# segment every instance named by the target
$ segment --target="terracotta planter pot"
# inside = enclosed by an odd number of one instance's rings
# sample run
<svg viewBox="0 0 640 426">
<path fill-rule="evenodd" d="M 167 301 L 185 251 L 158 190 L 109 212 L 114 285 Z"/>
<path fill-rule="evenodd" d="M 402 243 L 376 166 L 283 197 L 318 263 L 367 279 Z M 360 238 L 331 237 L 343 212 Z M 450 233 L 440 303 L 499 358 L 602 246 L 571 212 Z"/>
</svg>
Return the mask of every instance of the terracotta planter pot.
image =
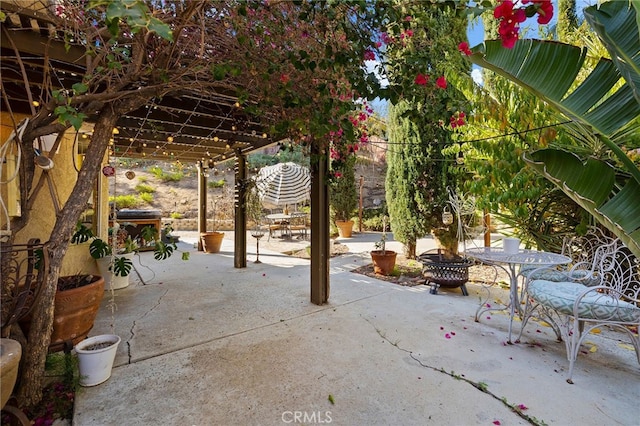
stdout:
<svg viewBox="0 0 640 426">
<path fill-rule="evenodd" d="M 371 251 L 371 256 L 374 268 L 374 272 L 377 274 L 385 275 L 390 275 L 393 271 L 395 266 L 397 253 L 395 251 L 387 250 L 384 251 L 380 250 Z"/>
<path fill-rule="evenodd" d="M 353 221 L 350 220 L 346 221 L 337 221 L 336 219 L 335 223 L 338 229 L 339 235 L 340 237 L 347 238 L 352 238 Z"/>
<path fill-rule="evenodd" d="M 54 304 L 54 319 L 49 352 L 56 352 L 64 350 L 65 342 L 70 342 L 74 345 L 86 338 L 93 326 L 104 294 L 104 279 L 100 276 L 94 276 L 95 281 L 77 288 L 56 292 Z M 25 333 L 29 332 L 31 317 L 27 317 L 21 324 Z"/>
<path fill-rule="evenodd" d="M 3 408 L 9 399 L 13 391 L 16 382 L 21 355 L 21 346 L 19 342 L 11 339 L 2 338 L 0 341 L 0 366 L 1 378 L 0 387 L 1 393 L 0 408 Z"/>
<path fill-rule="evenodd" d="M 204 251 L 207 253 L 218 253 L 220 250 L 224 235 L 224 233 L 215 231 L 213 232 L 209 232 L 201 233 L 201 239 Z"/>
</svg>

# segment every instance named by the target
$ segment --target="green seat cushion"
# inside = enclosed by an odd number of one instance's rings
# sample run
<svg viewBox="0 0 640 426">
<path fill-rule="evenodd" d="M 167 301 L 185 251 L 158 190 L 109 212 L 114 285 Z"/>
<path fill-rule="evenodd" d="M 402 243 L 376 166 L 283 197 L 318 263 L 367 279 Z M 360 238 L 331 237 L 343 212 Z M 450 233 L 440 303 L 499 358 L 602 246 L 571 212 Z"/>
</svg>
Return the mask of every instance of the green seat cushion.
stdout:
<svg viewBox="0 0 640 426">
<path fill-rule="evenodd" d="M 578 314 L 580 318 L 613 321 L 631 323 L 640 323 L 640 308 L 630 303 L 615 298 L 609 295 L 593 291 L 583 297 L 578 306 Z M 586 290 L 588 286 L 573 282 L 556 282 L 544 280 L 535 280 L 530 283 L 527 289 L 528 294 L 542 305 L 567 315 L 573 315 L 573 309 L 578 296 Z"/>
<path fill-rule="evenodd" d="M 560 270 L 553 268 L 538 269 L 530 267 L 523 267 L 520 272 L 521 275 L 532 280 L 541 280 L 557 282 L 576 281 L 587 286 L 592 286 L 599 285 L 600 281 L 597 277 L 593 277 L 590 271 L 582 269 L 572 270 L 574 271 Z"/>
</svg>

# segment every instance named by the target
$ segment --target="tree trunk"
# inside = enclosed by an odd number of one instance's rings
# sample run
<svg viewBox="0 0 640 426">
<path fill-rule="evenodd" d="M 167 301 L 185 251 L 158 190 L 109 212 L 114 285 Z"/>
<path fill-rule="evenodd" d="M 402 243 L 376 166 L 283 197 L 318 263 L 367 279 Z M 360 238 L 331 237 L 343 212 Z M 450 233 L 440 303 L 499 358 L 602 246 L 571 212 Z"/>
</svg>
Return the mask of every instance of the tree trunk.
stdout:
<svg viewBox="0 0 640 426">
<path fill-rule="evenodd" d="M 405 257 L 408 259 L 415 259 L 416 257 L 416 240 L 413 240 L 403 245 Z"/>
<path fill-rule="evenodd" d="M 50 256 L 49 273 L 46 283 L 32 313 L 32 324 L 28 338 L 28 343 L 24 353 L 24 360 L 22 366 L 23 375 L 19 385 L 17 393 L 19 405 L 23 407 L 31 407 L 39 403 L 42 397 L 42 379 L 44 375 L 46 357 L 53 325 L 54 302 L 59 272 L 77 221 L 85 206 L 99 172 L 106 149 L 118 116 L 115 109 L 110 106 L 102 111 L 94 127 L 94 133 L 76 183 L 69 198 L 58 215 L 48 243 Z"/>
</svg>

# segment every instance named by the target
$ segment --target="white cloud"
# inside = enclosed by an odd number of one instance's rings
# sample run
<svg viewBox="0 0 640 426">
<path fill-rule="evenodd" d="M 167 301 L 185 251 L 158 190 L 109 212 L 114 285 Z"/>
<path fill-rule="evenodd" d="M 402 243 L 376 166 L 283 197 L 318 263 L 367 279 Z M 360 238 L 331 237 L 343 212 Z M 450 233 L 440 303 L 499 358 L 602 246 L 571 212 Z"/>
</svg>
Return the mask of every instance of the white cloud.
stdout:
<svg viewBox="0 0 640 426">
<path fill-rule="evenodd" d="M 476 84 L 480 85 L 481 87 L 483 84 L 483 78 L 481 69 L 477 68 L 474 68 L 471 73 L 472 78 Z"/>
</svg>

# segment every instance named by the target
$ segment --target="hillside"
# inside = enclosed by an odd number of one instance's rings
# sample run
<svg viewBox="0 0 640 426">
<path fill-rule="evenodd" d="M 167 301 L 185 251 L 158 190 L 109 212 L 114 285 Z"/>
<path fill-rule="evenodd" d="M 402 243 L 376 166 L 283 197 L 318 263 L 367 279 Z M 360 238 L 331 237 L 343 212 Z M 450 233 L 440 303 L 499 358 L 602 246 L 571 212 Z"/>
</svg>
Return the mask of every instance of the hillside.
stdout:
<svg viewBox="0 0 640 426">
<path fill-rule="evenodd" d="M 109 195 L 136 201 L 136 205 L 131 208 L 160 210 L 163 218 L 179 218 L 195 220 L 198 214 L 198 193 L 197 172 L 195 166 L 185 166 L 178 170 L 173 163 L 154 162 L 136 163 L 124 160 L 119 160 L 120 165 L 116 165 L 116 177 L 111 179 Z M 207 191 L 208 203 L 208 217 L 212 215 L 214 201 L 216 205 L 216 217 L 229 227 L 233 224 L 234 188 L 234 174 L 231 162 L 227 168 L 220 168 L 208 176 L 208 183 L 220 182 L 222 186 L 214 188 L 209 187 Z M 384 189 L 385 163 L 371 163 L 365 165 L 357 164 L 356 169 L 357 180 L 361 175 L 363 179 L 363 208 L 374 207 L 385 199 Z M 143 201 L 140 195 L 140 189 L 148 189 L 151 200 Z"/>
</svg>

